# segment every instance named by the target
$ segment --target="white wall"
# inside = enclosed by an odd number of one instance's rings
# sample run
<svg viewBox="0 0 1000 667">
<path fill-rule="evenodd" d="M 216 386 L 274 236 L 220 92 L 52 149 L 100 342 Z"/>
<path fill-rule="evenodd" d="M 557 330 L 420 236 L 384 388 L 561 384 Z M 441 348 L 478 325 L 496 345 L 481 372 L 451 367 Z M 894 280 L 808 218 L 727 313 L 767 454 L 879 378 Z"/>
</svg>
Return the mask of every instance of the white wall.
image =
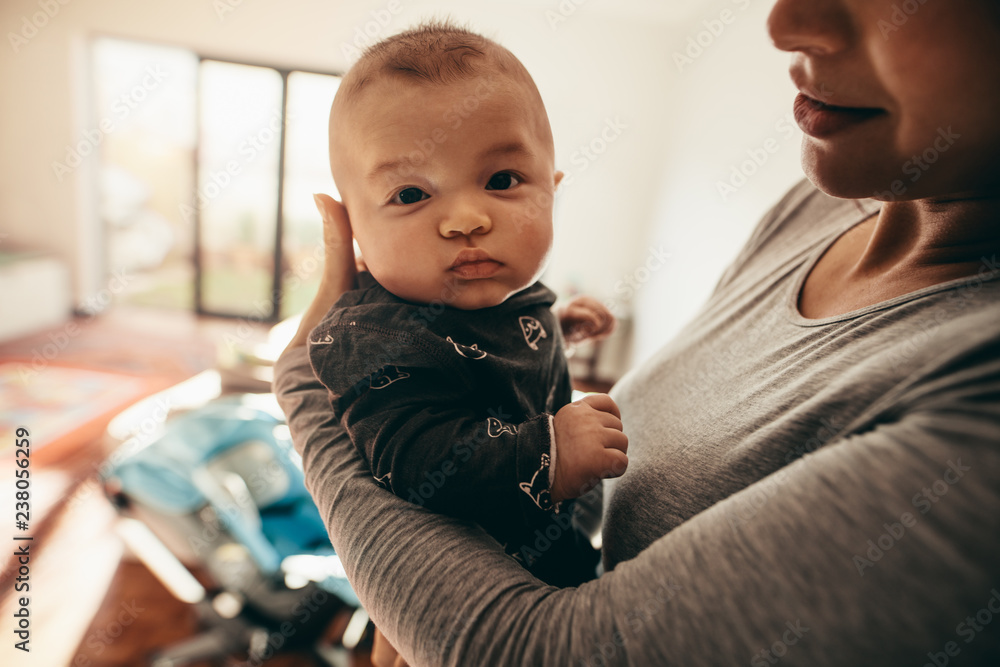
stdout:
<svg viewBox="0 0 1000 667">
<path fill-rule="evenodd" d="M 0 230 L 9 235 L 3 242 L 52 251 L 71 264 L 78 300 L 103 286 L 100 226 L 94 221 L 90 163 L 59 183 L 51 166 L 97 122 L 89 114 L 83 46 L 91 35 L 107 34 L 192 48 L 209 55 L 279 65 L 338 71 L 350 64 L 343 50 L 379 16 L 388 21 L 379 34 L 389 35 L 424 17 L 449 15 L 501 41 L 526 63 L 544 96 L 555 132 L 558 166 L 572 176 L 557 198 L 557 247 L 547 279 L 558 291 L 572 286 L 606 299 L 647 260 L 649 246 L 662 244 L 674 257 L 637 293 L 640 356 L 647 354 L 695 307 L 760 212 L 795 178 L 796 140 L 782 140 L 781 149 L 744 190 L 722 203 L 713 186 L 748 149 L 761 145 L 792 101 L 783 57 L 772 52 L 762 28 L 771 0 L 743 0 L 745 12 L 732 0 L 558 0 L 491 2 L 484 0 L 171 0 L 61 0 L 5 0 L 0 6 L 2 34 L 21 33 L 42 2 L 58 6 L 58 12 L 24 44 L 0 46 L 0 84 L 5 92 L 0 115 Z M 732 8 L 738 17 L 700 58 L 680 73 L 671 55 L 724 7 Z M 592 161 L 581 152 L 584 145 L 604 151 Z"/>
<path fill-rule="evenodd" d="M 665 38 L 673 60 L 674 54 L 693 55 L 692 62 L 678 58 L 666 83 L 670 98 L 668 149 L 655 193 L 656 202 L 648 246 L 665 249 L 672 256 L 662 268 L 647 273 L 637 264 L 637 278 L 649 278 L 639 287 L 635 298 L 636 330 L 633 359 L 637 361 L 650 356 L 696 313 L 759 219 L 802 175 L 799 160 L 802 135 L 790 113 L 796 91 L 788 76 L 788 56 L 774 49 L 766 33 L 766 19 L 773 2 L 766 0 L 717 0 L 706 3 L 696 18 L 673 26 Z M 707 44 L 699 54 L 691 39 Z M 728 24 L 721 23 L 722 11 L 729 11 Z M 719 186 L 736 184 L 735 191 Z"/>
</svg>

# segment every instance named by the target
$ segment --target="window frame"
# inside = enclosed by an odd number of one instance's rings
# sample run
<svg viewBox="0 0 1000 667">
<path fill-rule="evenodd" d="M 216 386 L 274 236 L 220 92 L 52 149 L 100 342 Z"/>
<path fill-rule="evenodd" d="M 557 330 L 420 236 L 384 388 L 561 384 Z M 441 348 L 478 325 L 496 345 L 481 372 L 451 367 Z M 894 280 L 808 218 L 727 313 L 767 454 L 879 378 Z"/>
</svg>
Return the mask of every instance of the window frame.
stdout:
<svg viewBox="0 0 1000 667">
<path fill-rule="evenodd" d="M 195 116 L 195 126 L 196 136 L 200 137 L 201 103 L 201 66 L 206 61 L 271 69 L 279 73 L 282 79 L 281 114 L 282 121 L 279 142 L 278 171 L 277 176 L 278 189 L 276 203 L 273 266 L 270 300 L 271 311 L 266 317 L 254 318 L 269 323 L 274 323 L 280 320 L 283 280 L 282 274 L 283 254 L 285 169 L 289 76 L 294 73 L 316 74 L 343 78 L 344 74 L 299 67 L 282 67 L 251 61 L 214 56 L 192 50 L 198 61 L 195 96 L 198 112 Z M 197 314 L 225 318 L 240 319 L 251 318 L 252 314 L 206 310 L 203 303 L 203 275 L 201 237 L 201 209 L 196 204 L 199 179 L 200 149 L 200 140 L 197 140 L 193 153 L 194 167 L 193 171 L 192 202 L 195 210 L 194 221 L 194 309 Z"/>
<path fill-rule="evenodd" d="M 340 78 L 344 78 L 345 72 L 308 67 L 279 65 L 260 61 L 216 54 L 186 45 L 106 32 L 94 32 L 87 36 L 87 54 L 92 53 L 93 45 L 100 40 L 112 40 L 139 45 L 156 46 L 186 51 L 196 58 L 198 62 L 193 94 L 195 102 L 194 126 L 195 138 L 188 204 L 193 210 L 192 226 L 194 235 L 191 260 L 193 271 L 193 310 L 197 315 L 233 319 L 249 319 L 271 323 L 280 321 L 283 287 L 284 213 L 287 136 L 288 90 L 289 76 L 294 73 L 312 74 Z M 274 216 L 274 238 L 273 267 L 269 300 L 270 311 L 266 313 L 242 313 L 210 310 L 204 306 L 204 273 L 201 208 L 197 204 L 198 186 L 200 179 L 201 144 L 200 139 L 202 99 L 201 91 L 202 65 L 207 61 L 269 69 L 278 73 L 282 80 L 281 107 L 281 126 L 278 151 L 277 194 Z M 96 71 L 88 56 L 87 81 L 89 115 L 96 116 Z M 108 230 L 102 221 L 100 225 L 102 257 L 101 263 L 106 273 L 109 241 Z M 96 201 L 100 209 L 101 196 L 98 190 Z M 101 220 L 99 213 L 96 219 Z"/>
</svg>

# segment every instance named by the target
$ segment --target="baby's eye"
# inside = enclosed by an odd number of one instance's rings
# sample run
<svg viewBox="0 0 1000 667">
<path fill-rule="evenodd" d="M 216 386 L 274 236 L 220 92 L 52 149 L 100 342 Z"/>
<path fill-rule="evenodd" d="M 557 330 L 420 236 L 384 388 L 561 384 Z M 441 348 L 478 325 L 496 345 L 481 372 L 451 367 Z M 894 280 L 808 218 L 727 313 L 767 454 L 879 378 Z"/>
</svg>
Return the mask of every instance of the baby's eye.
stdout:
<svg viewBox="0 0 1000 667">
<path fill-rule="evenodd" d="M 517 176 L 509 172 L 498 172 L 491 177 L 486 186 L 486 190 L 507 190 L 521 183 Z"/>
<path fill-rule="evenodd" d="M 402 190 L 391 199 L 392 203 L 404 205 L 413 204 L 428 198 L 430 196 L 418 188 L 414 187 L 409 187 Z"/>
</svg>

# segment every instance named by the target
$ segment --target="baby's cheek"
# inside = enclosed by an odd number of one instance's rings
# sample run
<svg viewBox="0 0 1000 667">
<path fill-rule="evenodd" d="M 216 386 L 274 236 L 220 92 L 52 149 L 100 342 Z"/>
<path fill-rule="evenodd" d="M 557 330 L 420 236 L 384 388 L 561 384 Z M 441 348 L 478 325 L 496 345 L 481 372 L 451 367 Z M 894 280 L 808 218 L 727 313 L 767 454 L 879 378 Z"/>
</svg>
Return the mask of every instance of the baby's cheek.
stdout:
<svg viewBox="0 0 1000 667">
<path fill-rule="evenodd" d="M 384 285 L 390 282 L 405 282 L 407 276 L 412 270 L 412 252 L 406 245 L 395 240 L 380 239 L 368 245 L 372 254 L 371 260 L 365 252 L 365 246 L 362 246 L 362 252 L 373 275 Z"/>
<path fill-rule="evenodd" d="M 551 209 L 535 207 L 528 202 L 525 206 L 519 207 L 508 219 L 510 223 L 510 228 L 523 243 L 535 245 L 546 245 L 551 244 L 553 235 L 553 228 L 551 216 Z"/>
<path fill-rule="evenodd" d="M 394 294 L 405 298 L 406 287 L 412 287 L 411 282 L 407 280 L 407 271 L 405 259 L 393 259 L 385 257 L 380 257 L 374 261 L 366 260 L 369 271 L 378 283 Z"/>
<path fill-rule="evenodd" d="M 546 264 L 552 249 L 553 243 L 551 229 L 547 230 L 536 227 L 529 227 L 519 235 L 519 251 L 527 265 L 526 269 L 533 273 L 540 272 Z"/>
</svg>

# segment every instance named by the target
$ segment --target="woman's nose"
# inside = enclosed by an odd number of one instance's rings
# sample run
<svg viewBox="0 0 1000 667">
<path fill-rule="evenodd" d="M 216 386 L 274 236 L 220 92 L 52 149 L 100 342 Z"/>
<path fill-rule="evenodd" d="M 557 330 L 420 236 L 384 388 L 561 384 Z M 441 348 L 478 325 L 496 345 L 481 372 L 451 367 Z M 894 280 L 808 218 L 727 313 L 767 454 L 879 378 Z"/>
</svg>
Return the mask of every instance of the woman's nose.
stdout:
<svg viewBox="0 0 1000 667">
<path fill-rule="evenodd" d="M 797 51 L 816 56 L 832 55 L 844 49 L 850 44 L 852 37 L 852 18 L 843 0 L 777 0 L 768 19 L 768 31 L 773 42 L 778 49 L 791 52 Z"/>
<path fill-rule="evenodd" d="M 439 225 L 439 233 L 446 238 L 452 238 L 456 236 L 470 236 L 476 234 L 487 234 L 492 228 L 491 218 L 486 211 L 469 203 L 461 203 L 451 209 Z"/>
</svg>

